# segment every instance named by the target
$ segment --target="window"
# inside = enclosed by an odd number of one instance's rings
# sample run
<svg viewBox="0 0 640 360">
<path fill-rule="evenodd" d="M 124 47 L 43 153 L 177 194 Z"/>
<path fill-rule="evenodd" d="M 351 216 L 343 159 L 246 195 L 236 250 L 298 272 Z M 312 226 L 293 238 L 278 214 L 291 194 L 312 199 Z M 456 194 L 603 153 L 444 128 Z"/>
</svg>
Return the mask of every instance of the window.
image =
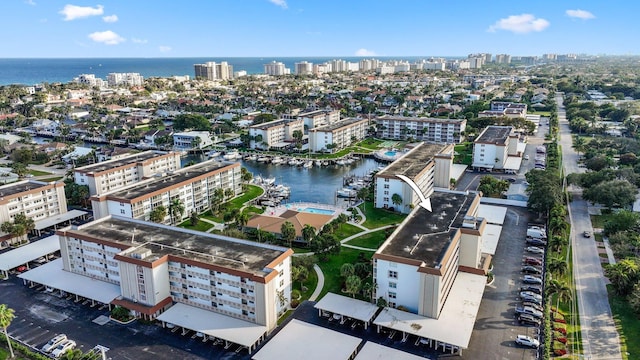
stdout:
<svg viewBox="0 0 640 360">
<path fill-rule="evenodd" d="M 384 184 L 384 188 L 387 189 L 389 188 L 389 184 Z"/>
<path fill-rule="evenodd" d="M 120 212 L 121 214 L 125 214 L 125 210 L 123 209 L 121 209 Z"/>
<path fill-rule="evenodd" d="M 398 272 L 396 271 L 392 271 L 391 269 L 388 273 L 389 276 L 388 277 L 393 279 L 397 279 L 398 277 Z"/>
<path fill-rule="evenodd" d="M 389 191 L 384 191 L 384 195 L 389 195 Z"/>
<path fill-rule="evenodd" d="M 389 299 L 396 299 L 397 295 L 395 292 L 389 292 L 388 295 Z"/>
<path fill-rule="evenodd" d="M 388 287 L 392 289 L 396 289 L 397 287 L 397 283 L 395 282 L 389 282 L 389 283 Z"/>
<path fill-rule="evenodd" d="M 395 306 L 397 306 L 395 302 L 388 302 L 388 307 L 395 308 L 397 307 Z"/>
</svg>

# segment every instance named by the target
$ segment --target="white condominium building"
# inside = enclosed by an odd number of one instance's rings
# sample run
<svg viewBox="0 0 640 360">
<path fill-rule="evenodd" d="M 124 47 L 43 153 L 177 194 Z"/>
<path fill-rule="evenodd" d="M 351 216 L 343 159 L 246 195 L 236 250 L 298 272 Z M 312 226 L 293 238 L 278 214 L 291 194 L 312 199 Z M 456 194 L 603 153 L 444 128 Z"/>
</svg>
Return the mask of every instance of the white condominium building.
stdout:
<svg viewBox="0 0 640 360">
<path fill-rule="evenodd" d="M 217 63 L 215 62 L 207 62 L 203 64 L 195 64 L 194 67 L 195 77 L 200 79 L 209 80 L 228 80 L 233 78 L 233 67 L 226 62 Z"/>
<path fill-rule="evenodd" d="M 224 164 L 211 160 L 185 168 L 157 177 L 138 182 L 128 187 L 96 196 L 91 197 L 94 215 L 96 219 L 112 215 L 144 220 L 150 220 L 151 211 L 162 205 L 166 211 L 165 223 L 179 223 L 188 218 L 193 212 L 201 213 L 210 208 L 212 202 L 215 197 L 215 190 L 219 188 L 233 190 L 233 197 L 242 192 L 240 163 Z M 183 208 L 182 214 L 174 211 L 173 220 L 171 215 L 174 205 L 178 200 Z"/>
<path fill-rule="evenodd" d="M 429 199 L 435 188 L 441 188 L 448 189 L 450 183 L 454 153 L 454 145 L 431 144 L 421 143 L 375 175 L 374 203 L 376 208 L 393 208 L 395 212 L 408 213 L 420 203 L 420 195 L 415 192 L 411 186 L 396 175 L 403 175 L 412 180 L 421 190 L 423 196 Z"/>
<path fill-rule="evenodd" d="M 0 187 L 0 224 L 6 222 L 13 222 L 16 215 L 22 213 L 28 218 L 38 221 L 58 216 L 67 213 L 67 207 L 64 189 L 64 182 L 45 182 L 34 180 L 25 180 L 1 186 Z M 16 240 L 9 234 L 5 234 L 0 231 L 0 248 L 5 247 Z"/>
<path fill-rule="evenodd" d="M 122 294 L 111 303 L 121 306 L 146 319 L 154 319 L 177 303 L 185 305 L 184 309 L 197 308 L 254 324 L 263 325 L 265 334 L 276 327 L 278 316 L 285 311 L 290 300 L 291 285 L 290 260 L 293 251 L 285 248 L 142 221 L 111 216 L 82 225 L 70 227 L 59 231 L 63 270 L 118 285 Z"/>
<path fill-rule="evenodd" d="M 89 186 L 89 196 L 99 195 L 108 192 L 123 188 L 136 183 L 154 175 L 174 171 L 181 168 L 180 153 L 174 152 L 147 151 L 114 160 L 102 162 L 74 169 L 74 180 L 76 184 Z"/>
<path fill-rule="evenodd" d="M 466 119 L 445 119 L 421 117 L 409 117 L 385 115 L 375 119 L 377 132 L 377 137 L 386 139 L 405 140 L 412 138 L 419 141 L 424 141 L 440 143 L 460 143 L 463 139 L 462 133 L 466 130 Z"/>
<path fill-rule="evenodd" d="M 474 142 L 473 155 L 473 160 L 472 167 L 490 170 L 500 170 L 504 169 L 510 156 L 518 156 L 518 135 L 514 134 L 512 126 L 489 126 L 485 128 Z"/>
<path fill-rule="evenodd" d="M 314 111 L 305 112 L 297 114 L 294 118 L 304 120 L 304 126 L 306 131 L 315 128 L 336 123 L 340 120 L 340 110 L 316 110 Z"/>
<path fill-rule="evenodd" d="M 313 74 L 313 63 L 307 62 L 308 61 L 303 61 L 301 62 L 295 63 L 295 74 L 298 75 L 309 75 Z"/>
<path fill-rule="evenodd" d="M 280 149 L 285 148 L 291 145 L 290 141 L 294 139 L 293 135 L 296 130 L 304 133 L 304 120 L 300 118 L 296 119 L 281 119 L 255 125 L 250 126 L 249 130 L 250 140 L 250 148 L 255 149 L 261 149 L 266 150 L 272 148 Z"/>
<path fill-rule="evenodd" d="M 264 65 L 264 73 L 267 75 L 272 75 L 277 76 L 290 74 L 290 69 L 285 67 L 285 64 L 281 62 L 272 61 L 271 63 L 265 64 Z"/>
<path fill-rule="evenodd" d="M 173 133 L 174 149 L 178 150 L 201 149 L 213 145 L 210 132 L 206 131 L 190 131 L 186 132 Z"/>
<path fill-rule="evenodd" d="M 107 76 L 107 82 L 109 86 L 118 86 L 122 85 L 127 86 L 142 86 L 144 81 L 143 76 L 138 73 L 109 73 Z"/>
<path fill-rule="evenodd" d="M 448 192 L 435 192 L 432 196 L 432 213 L 418 205 L 373 255 L 375 287 L 375 299 L 385 299 L 389 307 L 397 308 L 401 307 L 412 313 L 438 319 L 447 301 L 460 302 L 462 299 L 449 299 L 449 294 L 456 281 L 460 272 L 470 273 L 481 277 L 481 285 L 485 284 L 484 274 L 489 262 L 481 254 L 482 236 L 487 220 L 475 217 L 480 201 L 478 193 Z"/>
<path fill-rule="evenodd" d="M 349 118 L 333 124 L 315 128 L 309 130 L 309 146 L 311 151 L 316 152 L 327 151 L 334 152 L 349 146 L 353 143 L 361 140 L 367 135 L 369 119 Z"/>
</svg>

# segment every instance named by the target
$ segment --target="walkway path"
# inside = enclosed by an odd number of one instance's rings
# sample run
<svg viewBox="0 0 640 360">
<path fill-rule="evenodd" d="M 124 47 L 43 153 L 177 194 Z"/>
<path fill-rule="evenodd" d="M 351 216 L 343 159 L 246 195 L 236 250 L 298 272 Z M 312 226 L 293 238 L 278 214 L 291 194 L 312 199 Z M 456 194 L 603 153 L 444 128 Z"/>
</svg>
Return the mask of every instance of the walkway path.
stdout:
<svg viewBox="0 0 640 360">
<path fill-rule="evenodd" d="M 322 290 L 324 286 L 324 281 L 325 281 L 323 272 L 317 264 L 314 264 L 314 271 L 316 272 L 318 280 L 317 285 L 314 291 L 311 296 L 310 295 L 309 301 L 316 301 L 322 291 Z"/>
<path fill-rule="evenodd" d="M 215 225 L 206 231 L 208 233 L 210 233 L 217 229 L 220 230 L 224 230 L 224 225 L 202 217 L 200 217 L 199 220 L 213 225 Z"/>
</svg>

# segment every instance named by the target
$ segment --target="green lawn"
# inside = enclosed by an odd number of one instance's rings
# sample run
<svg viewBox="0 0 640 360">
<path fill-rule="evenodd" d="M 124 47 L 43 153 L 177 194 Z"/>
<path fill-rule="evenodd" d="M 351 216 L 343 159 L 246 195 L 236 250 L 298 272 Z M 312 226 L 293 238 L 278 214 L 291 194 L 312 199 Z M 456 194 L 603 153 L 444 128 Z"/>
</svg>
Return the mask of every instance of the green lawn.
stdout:
<svg viewBox="0 0 640 360">
<path fill-rule="evenodd" d="M 28 168 L 27 173 L 32 175 L 35 176 L 53 175 L 51 174 L 53 173 L 41 171 L 37 170 L 29 169 Z"/>
<path fill-rule="evenodd" d="M 363 235 L 349 241 L 345 244 L 356 246 L 367 248 L 376 249 L 386 240 L 386 230 L 381 230 L 374 232 Z"/>
<path fill-rule="evenodd" d="M 380 148 L 380 144 L 381 144 L 385 141 L 383 140 L 379 140 L 370 138 L 362 141 L 355 145 L 360 147 L 365 148 L 372 150 L 376 150 Z"/>
<path fill-rule="evenodd" d="M 366 202 L 358 206 L 366 216 L 366 220 L 363 225 L 368 228 L 372 229 L 387 225 L 400 224 L 406 217 L 406 215 L 392 212 L 382 209 L 374 208 L 373 202 Z"/>
<path fill-rule="evenodd" d="M 538 115 L 546 117 L 550 117 L 551 116 L 551 112 L 549 111 L 536 111 L 534 110 L 529 112 L 531 114 Z"/>
<path fill-rule="evenodd" d="M 353 225 L 346 223 L 342 223 L 335 232 L 334 235 L 339 239 L 344 239 L 361 232 L 363 231 L 362 229 Z"/>
<path fill-rule="evenodd" d="M 320 300 L 327 292 L 331 292 L 341 294 L 342 280 L 340 274 L 340 268 L 342 264 L 349 263 L 356 264 L 360 250 L 351 249 L 342 247 L 342 249 L 339 255 L 334 255 L 330 256 L 328 261 L 317 263 L 322 270 L 325 278 L 325 284 L 319 298 Z M 374 252 L 363 251 L 367 259 L 371 259 Z"/>
<path fill-rule="evenodd" d="M 41 179 L 38 181 L 47 182 L 53 182 L 62 180 L 65 177 L 61 177 L 62 176 L 58 177 L 53 177 L 49 178 Z"/>
<path fill-rule="evenodd" d="M 247 191 L 242 195 L 228 202 L 228 209 L 240 208 L 247 202 L 254 199 L 263 194 L 264 190 L 260 187 L 255 185 L 247 185 Z"/>
<path fill-rule="evenodd" d="M 640 336 L 640 321 L 638 321 L 638 317 L 625 299 L 617 296 L 613 290 L 612 285 L 607 285 L 607 288 L 609 296 L 609 301 L 616 326 L 620 337 L 622 357 L 624 359 L 635 359 L 640 358 L 640 341 L 636 341 Z"/>
<path fill-rule="evenodd" d="M 308 300 L 313 293 L 317 285 L 318 280 L 316 272 L 312 268 L 309 272 L 308 279 L 304 282 L 304 286 L 308 289 L 301 293 L 302 297 L 300 301 Z M 292 289 L 301 291 L 300 283 L 299 281 L 294 281 Z"/>
<path fill-rule="evenodd" d="M 192 226 L 189 219 L 179 225 L 179 226 L 188 229 L 205 232 L 214 226 L 214 225 L 211 224 L 204 221 L 199 221 L 197 225 L 196 226 Z"/>
<path fill-rule="evenodd" d="M 462 144 L 456 145 L 454 147 L 454 151 L 456 154 L 454 159 L 454 163 L 464 164 L 467 165 L 471 165 L 472 161 L 472 146 L 468 146 L 466 145 L 471 143 L 464 143 L 466 144 Z"/>
</svg>

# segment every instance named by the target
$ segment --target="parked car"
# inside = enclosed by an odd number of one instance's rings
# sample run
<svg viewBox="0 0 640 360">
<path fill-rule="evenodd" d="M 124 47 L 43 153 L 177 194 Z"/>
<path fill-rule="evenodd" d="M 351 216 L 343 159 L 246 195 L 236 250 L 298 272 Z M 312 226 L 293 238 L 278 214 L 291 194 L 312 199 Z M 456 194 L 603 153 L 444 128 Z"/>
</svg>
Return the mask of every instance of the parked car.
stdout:
<svg viewBox="0 0 640 360">
<path fill-rule="evenodd" d="M 523 307 L 524 306 L 530 307 L 537 310 L 542 312 L 544 310 L 542 306 L 536 303 L 528 301 L 524 301 L 521 303 Z"/>
<path fill-rule="evenodd" d="M 41 350 L 46 353 L 50 352 L 61 343 L 66 340 L 67 340 L 67 336 L 64 334 L 58 334 L 47 342 L 42 348 Z"/>
<path fill-rule="evenodd" d="M 533 326 L 540 326 L 541 322 L 541 320 L 529 314 L 521 314 L 518 316 L 518 320 L 521 324 Z"/>
<path fill-rule="evenodd" d="M 517 335 L 516 340 L 515 339 L 516 344 L 533 348 L 538 348 L 540 344 L 538 340 L 528 336 L 522 335 Z"/>
<path fill-rule="evenodd" d="M 58 345 L 52 352 L 52 356 L 56 358 L 58 358 L 64 355 L 67 351 L 72 350 L 76 347 L 76 342 L 68 339 Z"/>
<path fill-rule="evenodd" d="M 529 155 L 524 155 L 524 160 L 529 160 Z"/>
<path fill-rule="evenodd" d="M 539 266 L 542 265 L 542 260 L 536 258 L 527 257 L 522 261 L 526 264 L 529 265 L 535 265 Z"/>
<path fill-rule="evenodd" d="M 533 316 L 538 319 L 542 319 L 543 315 L 542 311 L 540 311 L 531 307 L 523 306 L 516 306 L 515 310 L 516 314 L 529 314 Z"/>
<path fill-rule="evenodd" d="M 538 294 L 532 293 L 534 292 L 522 291 L 524 292 L 520 292 L 520 298 L 526 301 L 532 302 L 536 304 L 541 305 L 542 303 L 542 296 Z"/>
<path fill-rule="evenodd" d="M 526 285 L 521 287 L 520 290 L 523 291 L 528 291 L 533 292 L 537 294 L 542 294 L 542 287 L 538 285 L 533 285 Z"/>
<path fill-rule="evenodd" d="M 515 183 L 517 180 L 516 178 L 510 177 L 511 178 L 507 178 L 507 181 L 511 183 Z"/>
<path fill-rule="evenodd" d="M 24 265 L 20 265 L 22 266 L 19 266 L 15 269 L 19 272 L 24 272 L 28 270 L 28 268 Z"/>
<path fill-rule="evenodd" d="M 537 246 L 545 246 L 547 245 L 547 241 L 540 239 L 527 237 L 526 242 L 528 245 Z"/>
<path fill-rule="evenodd" d="M 529 252 L 537 254 L 544 254 L 545 250 L 542 248 L 534 246 L 530 246 L 526 248 L 526 251 Z"/>
<path fill-rule="evenodd" d="M 532 274 L 542 274 L 542 269 L 531 265 L 526 265 L 522 267 L 521 271 L 525 273 Z"/>
<path fill-rule="evenodd" d="M 584 231 L 583 236 L 586 238 L 590 238 L 591 236 L 591 232 L 589 231 Z"/>
<path fill-rule="evenodd" d="M 542 279 L 539 277 L 526 274 L 528 275 L 524 275 L 523 280 L 524 283 L 527 284 L 542 284 Z"/>
</svg>

